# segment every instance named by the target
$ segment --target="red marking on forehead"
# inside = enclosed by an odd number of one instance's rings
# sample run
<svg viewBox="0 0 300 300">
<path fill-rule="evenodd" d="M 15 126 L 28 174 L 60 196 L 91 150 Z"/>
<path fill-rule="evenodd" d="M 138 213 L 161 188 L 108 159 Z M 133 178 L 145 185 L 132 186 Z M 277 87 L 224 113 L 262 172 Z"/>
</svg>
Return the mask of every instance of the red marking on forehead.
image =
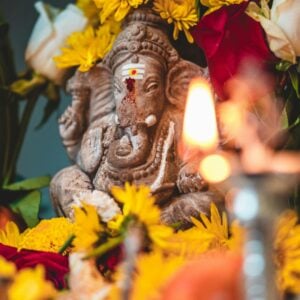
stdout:
<svg viewBox="0 0 300 300">
<path fill-rule="evenodd" d="M 125 81 L 128 91 L 131 92 L 134 90 L 135 80 L 136 79 L 130 78 L 126 78 Z"/>
</svg>

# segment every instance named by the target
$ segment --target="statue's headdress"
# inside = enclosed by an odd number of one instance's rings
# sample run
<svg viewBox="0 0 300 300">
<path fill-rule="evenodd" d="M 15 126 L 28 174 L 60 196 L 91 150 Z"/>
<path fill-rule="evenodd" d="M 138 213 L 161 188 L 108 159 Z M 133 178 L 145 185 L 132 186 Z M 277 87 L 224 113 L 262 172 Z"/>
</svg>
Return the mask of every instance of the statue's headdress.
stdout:
<svg viewBox="0 0 300 300">
<path fill-rule="evenodd" d="M 170 67 L 179 60 L 179 55 L 169 41 L 166 31 L 166 24 L 152 9 L 145 8 L 135 10 L 127 17 L 122 30 L 115 42 L 112 49 L 106 57 L 104 58 L 103 63 L 110 68 L 113 69 L 128 57 L 133 56 L 138 53 L 150 56 L 155 55 L 163 59 L 166 63 L 168 67 Z"/>
</svg>

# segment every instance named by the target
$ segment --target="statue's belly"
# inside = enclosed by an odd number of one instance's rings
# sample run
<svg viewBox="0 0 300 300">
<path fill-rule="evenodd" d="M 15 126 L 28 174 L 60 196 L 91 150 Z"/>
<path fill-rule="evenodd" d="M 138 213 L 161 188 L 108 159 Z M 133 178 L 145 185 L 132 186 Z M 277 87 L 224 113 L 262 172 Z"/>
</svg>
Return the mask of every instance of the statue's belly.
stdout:
<svg viewBox="0 0 300 300">
<path fill-rule="evenodd" d="M 157 200 L 160 202 L 171 196 L 175 189 L 178 171 L 178 166 L 177 161 L 174 156 L 175 151 L 174 146 L 174 129 L 171 124 L 164 133 L 158 140 L 158 142 L 154 144 L 152 153 L 146 163 L 140 166 L 131 168 L 115 168 L 108 160 L 105 153 L 99 168 L 94 179 L 93 183 L 96 189 L 110 193 L 112 186 L 123 186 L 127 181 L 139 185 L 146 185 L 150 187 L 154 195 L 157 194 Z"/>
</svg>

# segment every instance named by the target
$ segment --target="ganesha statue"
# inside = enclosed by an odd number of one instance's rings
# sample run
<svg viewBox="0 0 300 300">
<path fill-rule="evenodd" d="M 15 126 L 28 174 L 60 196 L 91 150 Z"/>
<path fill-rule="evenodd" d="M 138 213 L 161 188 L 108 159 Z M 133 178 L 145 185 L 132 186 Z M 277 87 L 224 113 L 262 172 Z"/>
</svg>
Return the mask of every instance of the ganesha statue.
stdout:
<svg viewBox="0 0 300 300">
<path fill-rule="evenodd" d="M 115 41 L 112 49 L 101 62 L 89 71 L 84 73 L 78 72 L 69 80 L 67 88 L 72 96 L 72 103 L 66 110 L 58 122 L 63 143 L 70 158 L 74 164 L 62 170 L 53 178 L 50 191 L 55 208 L 59 214 L 67 216 L 71 214 L 72 206 L 78 193 L 97 191 L 104 197 L 109 197 L 112 186 L 123 186 L 127 181 L 136 185 L 148 185 L 156 199 L 158 205 L 162 207 L 162 220 L 167 223 L 186 222 L 190 221 L 190 216 L 209 211 L 210 202 L 219 198 L 201 178 L 191 161 L 187 162 L 183 161 L 178 152 L 178 147 L 181 137 L 184 110 L 189 82 L 196 77 L 208 77 L 206 70 L 191 62 L 182 59 L 168 40 L 166 26 L 161 18 L 148 9 L 138 9 L 128 16 L 122 31 Z M 98 203 L 101 207 L 101 196 Z"/>
</svg>

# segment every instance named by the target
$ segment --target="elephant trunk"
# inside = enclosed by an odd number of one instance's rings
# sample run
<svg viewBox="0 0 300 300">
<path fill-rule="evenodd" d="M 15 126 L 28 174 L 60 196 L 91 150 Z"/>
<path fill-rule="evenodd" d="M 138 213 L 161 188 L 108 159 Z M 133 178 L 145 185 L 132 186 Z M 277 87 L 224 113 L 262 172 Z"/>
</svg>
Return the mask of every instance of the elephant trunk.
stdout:
<svg viewBox="0 0 300 300">
<path fill-rule="evenodd" d="M 151 146 L 149 142 L 148 130 L 147 130 L 146 126 L 140 126 L 134 129 L 132 128 L 126 128 L 122 137 L 111 145 L 108 152 L 108 162 L 114 167 L 118 168 L 135 167 L 144 163 L 148 156 Z"/>
</svg>

